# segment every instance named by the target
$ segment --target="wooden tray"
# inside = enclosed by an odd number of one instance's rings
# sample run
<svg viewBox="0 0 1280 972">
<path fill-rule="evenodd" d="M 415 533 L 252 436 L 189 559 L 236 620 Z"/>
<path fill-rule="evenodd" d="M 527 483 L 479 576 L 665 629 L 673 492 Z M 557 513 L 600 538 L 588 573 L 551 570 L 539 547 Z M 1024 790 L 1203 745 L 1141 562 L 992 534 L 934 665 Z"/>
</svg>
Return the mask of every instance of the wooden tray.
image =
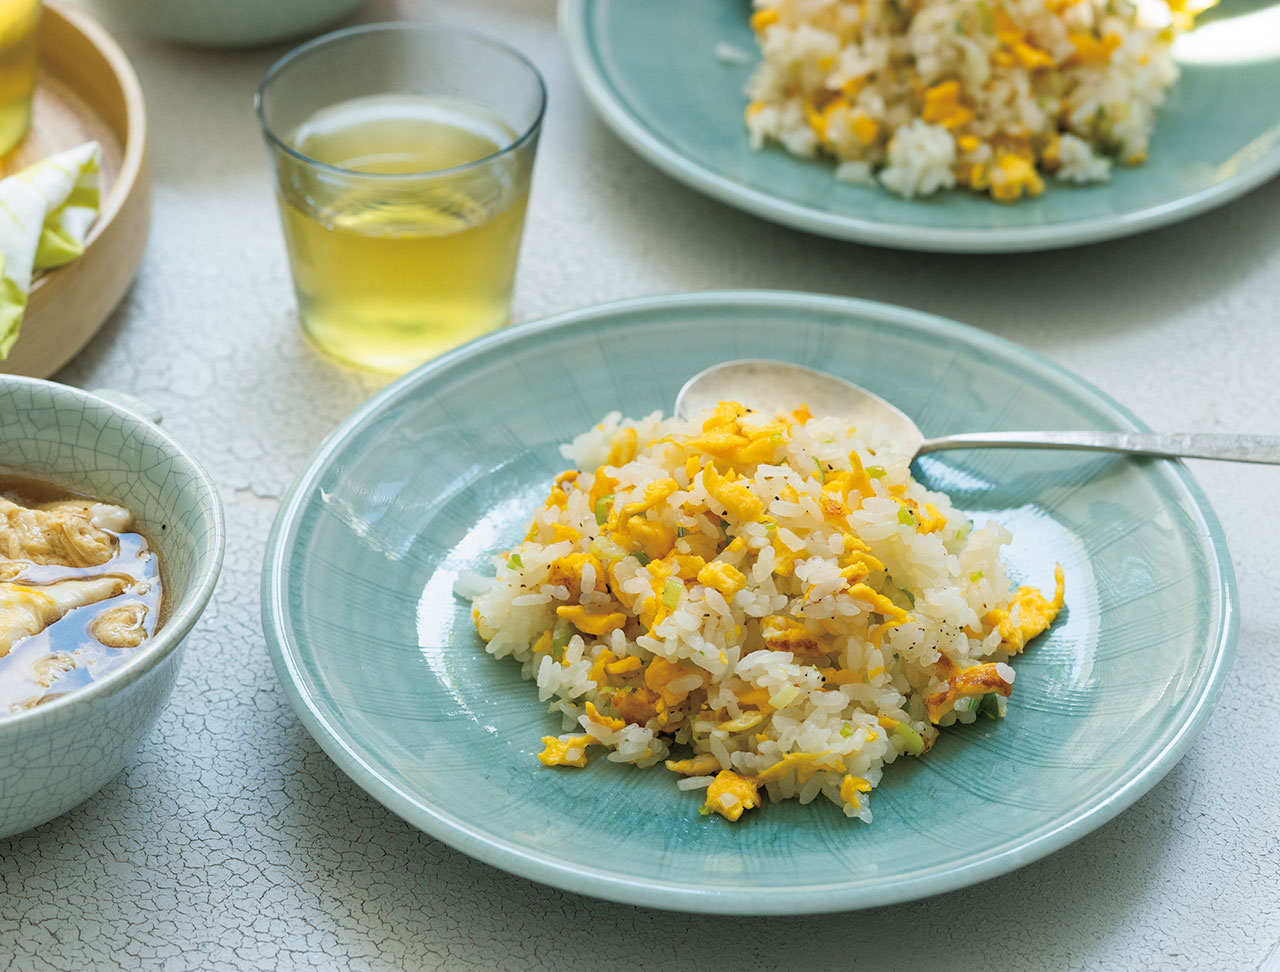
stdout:
<svg viewBox="0 0 1280 972">
<path fill-rule="evenodd" d="M 48 378 L 83 348 L 117 305 L 138 270 L 150 222 L 150 186 L 144 103 L 137 77 L 120 47 L 97 23 L 79 12 L 47 3 L 40 29 L 41 72 L 35 97 L 31 128 L 21 146 L 0 165 L 0 178 L 56 152 L 96 138 L 103 146 L 102 202 L 84 254 L 72 264 L 38 275 L 33 283 L 21 333 L 8 359 L 0 363 L 0 372 Z"/>
</svg>

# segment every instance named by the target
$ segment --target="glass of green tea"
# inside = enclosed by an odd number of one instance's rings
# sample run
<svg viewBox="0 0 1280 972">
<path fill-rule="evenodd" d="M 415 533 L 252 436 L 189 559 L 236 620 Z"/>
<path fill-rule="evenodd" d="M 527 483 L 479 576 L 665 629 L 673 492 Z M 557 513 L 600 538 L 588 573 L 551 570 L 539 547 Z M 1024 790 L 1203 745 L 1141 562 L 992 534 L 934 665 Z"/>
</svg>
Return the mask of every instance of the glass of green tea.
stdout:
<svg viewBox="0 0 1280 972">
<path fill-rule="evenodd" d="M 274 165 L 282 221 L 303 328 L 322 350 L 349 363 L 388 372 L 403 372 L 460 343 L 506 324 L 538 138 L 546 102 L 545 84 L 536 68 L 516 50 L 479 34 L 420 22 L 364 25 L 328 34 L 297 48 L 272 66 L 257 92 L 256 105 Z"/>
<path fill-rule="evenodd" d="M 41 0 L 0 0 L 0 156 L 4 156 L 21 142 L 28 129 L 38 70 L 38 34 L 41 12 Z"/>
</svg>

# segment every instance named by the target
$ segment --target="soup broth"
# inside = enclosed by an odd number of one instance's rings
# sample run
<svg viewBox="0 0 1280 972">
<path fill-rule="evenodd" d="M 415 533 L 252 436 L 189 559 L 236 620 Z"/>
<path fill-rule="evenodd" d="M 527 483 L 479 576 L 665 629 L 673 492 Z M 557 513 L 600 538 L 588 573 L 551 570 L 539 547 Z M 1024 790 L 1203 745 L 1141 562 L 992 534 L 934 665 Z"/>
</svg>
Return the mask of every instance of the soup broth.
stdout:
<svg viewBox="0 0 1280 972">
<path fill-rule="evenodd" d="M 134 654 L 153 635 L 163 621 L 163 589 L 159 559 L 144 535 L 134 529 L 132 515 L 122 508 L 36 480 L 0 474 L 0 717 L 29 709 L 99 680 Z"/>
</svg>

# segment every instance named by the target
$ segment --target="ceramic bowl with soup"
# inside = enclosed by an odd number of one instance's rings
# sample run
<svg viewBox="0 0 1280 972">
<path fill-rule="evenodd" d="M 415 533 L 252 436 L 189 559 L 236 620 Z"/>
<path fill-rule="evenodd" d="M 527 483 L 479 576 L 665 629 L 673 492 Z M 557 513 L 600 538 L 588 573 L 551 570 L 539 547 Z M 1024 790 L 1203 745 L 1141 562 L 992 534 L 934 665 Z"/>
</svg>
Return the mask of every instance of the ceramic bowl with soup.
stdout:
<svg viewBox="0 0 1280 972">
<path fill-rule="evenodd" d="M 25 830 L 75 807 L 120 772 L 158 717 L 177 678 L 184 639 L 209 601 L 221 564 L 224 540 L 221 503 L 207 474 L 184 449 L 139 412 L 69 386 L 0 375 L 0 837 Z"/>
<path fill-rule="evenodd" d="M 114 30 L 140 33 L 181 43 L 213 47 L 238 48 L 277 42 L 317 31 L 351 14 L 365 4 L 366 0 L 86 0 L 88 8 Z"/>
</svg>

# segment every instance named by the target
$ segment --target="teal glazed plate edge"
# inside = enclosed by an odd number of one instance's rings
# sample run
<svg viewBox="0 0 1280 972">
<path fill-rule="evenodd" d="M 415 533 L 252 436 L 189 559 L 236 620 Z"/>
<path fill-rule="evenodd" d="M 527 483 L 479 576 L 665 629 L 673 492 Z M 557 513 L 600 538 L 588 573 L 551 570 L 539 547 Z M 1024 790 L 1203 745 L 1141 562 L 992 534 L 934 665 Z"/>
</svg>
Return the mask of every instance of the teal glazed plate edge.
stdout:
<svg viewBox="0 0 1280 972">
<path fill-rule="evenodd" d="M 990 729 L 950 734 L 925 759 L 890 768 L 871 800 L 876 819 L 868 827 L 849 822 L 825 802 L 770 804 L 743 828 L 696 829 L 703 821 L 660 769 L 622 775 L 600 760 L 578 775 L 537 771 L 538 734 L 559 732 L 514 664 L 491 660 L 466 624 L 467 604 L 451 622 L 426 620 L 443 648 L 423 647 L 425 595 L 492 507 L 514 508 L 464 566 L 479 570 L 529 514 L 520 484 L 471 502 L 468 487 L 504 476 L 504 446 L 465 426 L 451 440 L 467 456 L 455 487 L 424 484 L 453 499 L 380 498 L 379 490 L 413 480 L 412 468 L 432 466 L 424 455 L 379 475 L 374 468 L 423 432 L 410 421 L 424 410 L 450 418 L 453 385 L 486 381 L 495 367 L 519 372 L 545 348 L 575 348 L 584 361 L 636 345 L 649 331 L 677 325 L 697 345 L 703 329 L 727 357 L 790 357 L 872 385 L 885 364 L 874 344 L 938 349 L 909 397 L 967 380 L 978 359 L 1027 378 L 1018 395 L 1085 411 L 1101 427 L 1144 429 L 1123 406 L 1056 364 L 1000 338 L 932 315 L 872 302 L 799 293 L 735 291 L 639 298 L 565 313 L 481 338 L 396 381 L 356 410 L 318 449 L 282 503 L 268 539 L 261 582 L 263 628 L 277 676 L 304 725 L 334 762 L 369 794 L 406 821 L 480 861 L 545 884 L 610 900 L 679 911 L 733 914 L 798 914 L 866 908 L 922 898 L 997 877 L 1058 850 L 1107 822 L 1143 795 L 1173 767 L 1200 733 L 1224 685 L 1239 628 L 1235 578 L 1220 525 L 1200 489 L 1182 464 L 1037 454 L 923 464 L 921 475 L 931 487 L 982 497 L 981 475 L 992 470 L 1022 485 L 1030 462 L 1049 463 L 1043 503 L 1015 508 L 996 486 L 995 505 L 1009 504 L 1015 538 L 1011 570 L 1043 582 L 1056 557 L 1068 568 L 1067 618 L 1020 658 L 1010 717 Z M 1133 630 L 1150 595 L 1162 609 L 1200 581 L 1186 640 L 1187 666 L 1156 686 L 1133 685 L 1135 702 L 1090 673 L 1118 660 L 1127 670 L 1160 664 Z M 1094 774 L 1095 790 L 1040 807 L 1036 792 L 1050 793 L 1073 759 L 1070 736 L 1059 753 L 1035 735 L 1039 719 L 1077 728 L 1082 746 L 1098 728 L 1127 725 L 1136 704 L 1153 719 L 1134 751 Z M 974 816 L 975 848 L 938 802 L 958 796 L 1022 821 L 987 834 Z M 392 587 L 411 613 L 423 583 L 416 630 L 378 632 L 356 624 L 377 614 L 380 586 Z M 1169 502 L 1134 527 L 1129 509 L 1092 539 L 1090 522 L 1133 490 L 1139 499 L 1157 491 Z M 640 412 L 629 391 L 595 370 L 569 391 L 590 411 L 591 385 L 608 385 L 624 414 Z M 646 829 L 603 799 L 613 789 L 642 808 L 647 800 L 671 815 Z M 1148 557 L 1177 578 L 1147 577 L 1136 537 L 1174 545 Z M 945 401 L 916 415 L 928 435 L 952 430 Z M 397 579 L 413 557 L 403 525 L 423 524 L 424 562 Z M 1009 793 L 983 794 L 963 778 L 975 772 L 1009 780 Z M 1027 408 L 997 401 L 990 414 L 1026 422 Z M 513 383 L 502 390 L 516 410 L 539 410 Z M 811 876 L 782 874 L 792 857 L 826 870 Z M 491 785 L 522 805 L 508 813 L 485 794 Z M 677 388 L 688 374 L 652 377 L 661 347 L 651 352 L 649 377 Z M 548 461 L 544 442 L 523 478 L 537 480 Z M 935 859 L 898 865 L 908 847 L 923 846 Z M 1037 685 L 1067 714 L 1065 723 L 1036 698 Z M 1047 538 L 1046 550 L 1017 548 L 1017 537 Z M 390 672 L 360 689 L 366 668 Z M 869 359 L 864 373 L 848 351 L 853 345 Z M 361 581 L 386 564 L 389 581 Z M 776 339 L 760 322 L 784 321 Z M 468 769 L 465 752 L 475 752 L 482 768 Z M 564 809 L 577 807 L 583 819 L 564 821 Z M 713 320 L 747 322 L 728 331 Z M 328 575 L 347 571 L 339 586 Z"/>
<path fill-rule="evenodd" d="M 746 100 L 741 88 L 759 55 L 746 22 L 746 0 L 651 0 L 641 5 L 619 0 L 559 0 L 558 19 L 574 73 L 601 119 L 626 145 L 665 174 L 710 197 L 758 217 L 813 234 L 891 248 L 933 252 L 980 253 L 1026 252 L 1089 244 L 1145 232 L 1203 214 L 1254 190 L 1280 173 L 1280 117 L 1256 94 L 1280 83 L 1280 58 L 1242 64 L 1188 61 L 1157 120 L 1150 159 L 1135 168 L 1118 167 L 1110 182 L 1075 188 L 1052 180 L 1044 196 L 1007 206 L 960 190 L 916 200 L 902 200 L 882 189 L 837 183 L 828 162 L 792 158 L 774 145 L 755 153 L 739 120 Z M 714 46 L 722 40 L 749 54 L 750 64 L 717 64 Z M 1226 0 L 1208 17 L 1255 7 L 1258 0 Z M 652 26 L 649 38 L 639 10 Z M 652 44 L 664 45 L 654 59 Z"/>
</svg>

